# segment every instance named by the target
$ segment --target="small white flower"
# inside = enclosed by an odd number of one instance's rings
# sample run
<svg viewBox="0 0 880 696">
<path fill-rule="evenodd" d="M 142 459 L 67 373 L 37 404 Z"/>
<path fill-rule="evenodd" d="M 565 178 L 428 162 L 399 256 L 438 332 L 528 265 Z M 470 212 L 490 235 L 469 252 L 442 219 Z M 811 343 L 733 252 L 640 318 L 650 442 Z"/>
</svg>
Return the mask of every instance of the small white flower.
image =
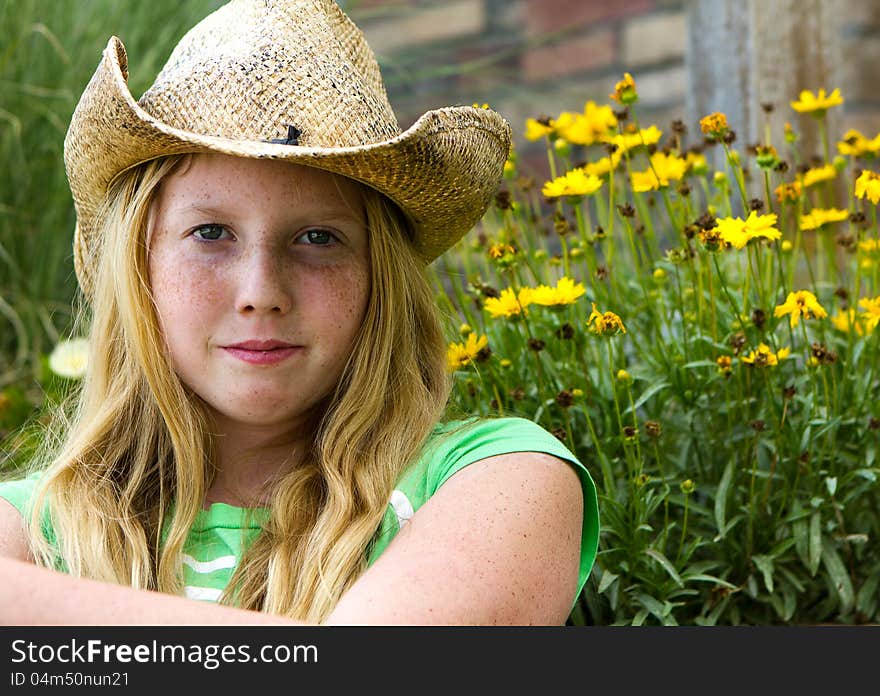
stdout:
<svg viewBox="0 0 880 696">
<path fill-rule="evenodd" d="M 63 377 L 73 379 L 81 378 L 86 373 L 88 350 L 88 340 L 84 338 L 75 338 L 58 343 L 49 356 L 49 368 L 56 374 Z"/>
</svg>

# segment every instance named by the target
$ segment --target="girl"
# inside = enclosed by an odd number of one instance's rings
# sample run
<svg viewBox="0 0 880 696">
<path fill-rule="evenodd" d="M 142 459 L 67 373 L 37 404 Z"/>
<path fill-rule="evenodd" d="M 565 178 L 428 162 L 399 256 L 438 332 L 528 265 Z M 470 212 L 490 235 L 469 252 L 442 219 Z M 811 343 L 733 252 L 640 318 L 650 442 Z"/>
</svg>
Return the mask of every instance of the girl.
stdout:
<svg viewBox="0 0 880 696">
<path fill-rule="evenodd" d="M 466 233 L 482 216 L 499 182 L 511 139 L 507 123 L 492 110 L 458 107 L 430 111 L 402 133 L 385 95 L 377 63 L 360 32 L 331 0 L 234 0 L 199 23 L 181 40 L 152 86 L 137 103 L 127 88 L 127 58 L 121 42 L 113 37 L 73 116 L 65 143 L 65 163 L 77 213 L 74 253 L 77 278 L 90 310 L 90 365 L 70 422 L 57 421 L 64 435 L 24 479 L 0 485 L 0 616 L 7 623 L 135 624 L 139 623 L 564 624 L 594 562 L 599 530 L 595 490 L 587 470 L 557 439 L 527 419 L 446 419 L 445 341 L 423 267 Z"/>
</svg>

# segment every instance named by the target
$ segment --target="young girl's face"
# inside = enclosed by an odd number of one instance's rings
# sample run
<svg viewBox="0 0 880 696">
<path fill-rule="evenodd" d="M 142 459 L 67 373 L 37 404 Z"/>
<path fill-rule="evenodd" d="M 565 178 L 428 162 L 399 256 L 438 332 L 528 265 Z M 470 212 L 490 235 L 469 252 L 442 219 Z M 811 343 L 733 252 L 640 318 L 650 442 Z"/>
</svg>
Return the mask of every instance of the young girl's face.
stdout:
<svg viewBox="0 0 880 696">
<path fill-rule="evenodd" d="M 369 251 L 362 196 L 357 183 L 320 170 L 281 162 L 198 154 L 164 181 L 152 206 L 149 230 L 149 278 L 160 322 L 175 370 L 183 381 L 210 406 L 221 432 L 237 424 L 270 429 L 295 428 L 318 402 L 334 390 L 365 314 L 369 292 Z"/>
</svg>

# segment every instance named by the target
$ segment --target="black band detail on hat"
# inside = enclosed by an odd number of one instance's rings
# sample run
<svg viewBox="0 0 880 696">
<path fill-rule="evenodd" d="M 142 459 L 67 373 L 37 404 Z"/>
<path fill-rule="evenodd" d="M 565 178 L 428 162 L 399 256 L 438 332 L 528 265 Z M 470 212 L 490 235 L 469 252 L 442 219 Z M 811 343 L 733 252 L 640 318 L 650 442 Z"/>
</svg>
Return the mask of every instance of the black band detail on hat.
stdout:
<svg viewBox="0 0 880 696">
<path fill-rule="evenodd" d="M 268 142 L 273 143 L 289 145 L 299 145 L 298 140 L 302 133 L 296 126 L 288 124 L 287 126 L 288 130 L 287 138 L 277 138 L 268 140 Z"/>
</svg>

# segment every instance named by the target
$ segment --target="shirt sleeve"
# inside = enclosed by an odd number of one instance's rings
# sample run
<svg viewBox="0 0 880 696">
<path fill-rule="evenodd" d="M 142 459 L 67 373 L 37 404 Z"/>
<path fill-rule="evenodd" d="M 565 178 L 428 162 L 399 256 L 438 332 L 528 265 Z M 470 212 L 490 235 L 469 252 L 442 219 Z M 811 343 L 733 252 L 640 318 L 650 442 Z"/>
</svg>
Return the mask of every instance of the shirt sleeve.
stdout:
<svg viewBox="0 0 880 696">
<path fill-rule="evenodd" d="M 10 503 L 27 519 L 30 513 L 30 504 L 37 484 L 40 478 L 40 472 L 35 472 L 25 477 L 19 479 L 4 481 L 0 481 L 0 497 L 6 500 Z"/>
<path fill-rule="evenodd" d="M 586 582 L 596 558 L 599 533 L 599 518 L 596 488 L 589 472 L 582 462 L 558 439 L 542 427 L 528 419 L 506 417 L 502 418 L 483 418 L 453 425 L 437 439 L 429 455 L 427 471 L 427 492 L 429 497 L 450 477 L 471 463 L 493 456 L 518 452 L 537 452 L 549 454 L 568 462 L 575 468 L 582 486 L 584 511 L 583 518 L 578 586 L 575 602 Z"/>
</svg>

